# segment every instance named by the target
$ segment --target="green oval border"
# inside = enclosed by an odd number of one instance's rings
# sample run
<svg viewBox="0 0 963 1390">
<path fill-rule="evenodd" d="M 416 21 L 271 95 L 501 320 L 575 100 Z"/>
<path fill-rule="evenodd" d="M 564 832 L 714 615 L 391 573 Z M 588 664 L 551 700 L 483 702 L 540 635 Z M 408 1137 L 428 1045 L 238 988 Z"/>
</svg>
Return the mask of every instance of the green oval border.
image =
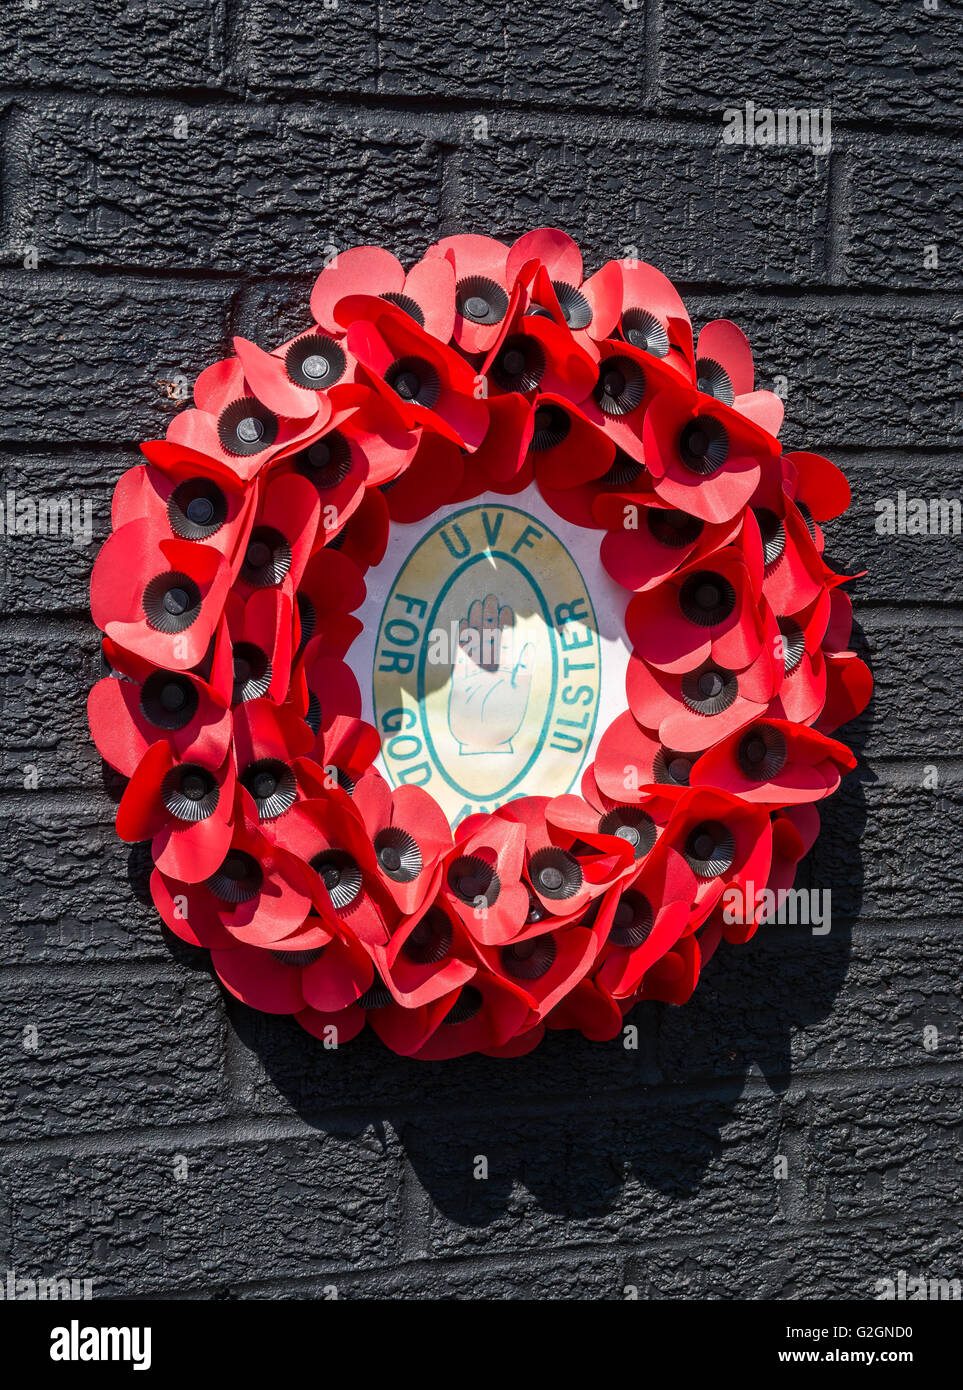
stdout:
<svg viewBox="0 0 963 1390">
<path fill-rule="evenodd" d="M 586 742 L 587 749 L 594 738 L 602 696 L 602 648 L 594 602 L 579 565 L 565 544 L 547 523 L 519 508 L 498 503 L 474 503 L 439 521 L 427 531 L 411 550 L 400 567 L 388 591 L 373 649 L 371 679 L 372 709 L 377 725 L 378 711 L 375 687 L 375 660 L 385 625 L 385 615 L 390 597 L 410 560 L 437 532 L 468 514 L 487 509 L 510 513 L 544 529 L 569 559 L 578 577 L 589 605 L 596 642 L 599 671 L 598 688 L 592 722 Z M 538 601 L 546 627 L 549 631 L 553 665 L 551 691 L 542 728 L 549 723 L 554 708 L 558 683 L 558 638 L 542 589 L 525 565 L 516 557 L 502 550 L 488 547 L 457 565 L 439 591 L 427 617 L 425 631 L 431 631 L 439 608 L 450 589 L 467 569 L 488 557 L 503 559 L 514 566 L 528 582 Z M 417 673 L 418 720 L 432 764 L 450 788 L 472 805 L 480 799 L 464 789 L 446 771 L 437 754 L 428 725 L 424 708 L 426 652 L 423 642 Z M 486 798 L 485 802 L 498 803 L 529 773 L 542 750 L 539 745 L 513 780 Z M 584 757 L 566 790 L 571 790 L 584 764 Z M 401 786 L 391 777 L 392 784 Z"/>
</svg>

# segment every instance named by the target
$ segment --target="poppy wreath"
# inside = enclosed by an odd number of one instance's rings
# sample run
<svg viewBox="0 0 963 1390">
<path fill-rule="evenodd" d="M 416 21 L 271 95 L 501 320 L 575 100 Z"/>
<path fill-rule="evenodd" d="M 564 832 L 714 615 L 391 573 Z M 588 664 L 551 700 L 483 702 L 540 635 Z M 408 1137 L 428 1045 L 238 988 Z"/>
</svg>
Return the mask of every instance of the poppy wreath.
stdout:
<svg viewBox="0 0 963 1390">
<path fill-rule="evenodd" d="M 755 385 L 747 337 L 729 320 L 709 322 L 696 339 L 680 294 L 658 269 L 637 261 L 611 261 L 586 279 L 578 246 L 563 232 L 543 227 L 507 246 L 482 234 L 445 237 L 408 271 L 381 247 L 349 249 L 322 270 L 310 295 L 311 323 L 291 341 L 267 350 L 245 339 L 197 378 L 193 400 L 115 486 L 110 534 L 94 566 L 90 595 L 107 671 L 89 694 L 89 723 L 100 755 L 126 780 L 115 823 L 122 840 L 151 845 L 151 898 L 174 935 L 207 951 L 226 990 L 257 1010 L 294 1016 L 307 1031 L 338 1045 L 368 1025 L 396 1053 L 423 1059 L 524 1055 L 552 1028 L 610 1040 L 638 1000 L 685 1003 L 720 940 L 748 941 L 764 915 L 753 889 L 787 890 L 819 830 L 818 806 L 856 761 L 833 733 L 867 705 L 872 676 L 849 647 L 852 605 L 824 558 L 823 523 L 846 510 L 850 488 L 834 464 L 811 452 L 781 452 L 782 401 Z M 559 517 L 600 533 L 600 561 L 627 597 L 627 707 L 603 733 L 578 795 L 526 796 L 452 826 L 429 792 L 390 784 L 374 766 L 381 747 L 345 655 L 359 631 L 366 571 L 384 557 L 390 526 L 487 493 L 513 496 L 532 484 Z M 745 892 L 742 913 L 726 912 L 733 890 Z"/>
</svg>

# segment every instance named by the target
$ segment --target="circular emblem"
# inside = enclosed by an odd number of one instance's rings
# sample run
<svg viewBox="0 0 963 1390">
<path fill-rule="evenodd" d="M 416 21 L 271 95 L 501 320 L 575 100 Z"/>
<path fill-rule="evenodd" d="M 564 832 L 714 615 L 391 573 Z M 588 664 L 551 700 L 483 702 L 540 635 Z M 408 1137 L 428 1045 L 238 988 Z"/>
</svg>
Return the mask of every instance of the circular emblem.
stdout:
<svg viewBox="0 0 963 1390">
<path fill-rule="evenodd" d="M 426 787 L 455 825 L 471 814 L 492 810 L 504 801 L 531 795 L 559 795 L 576 784 L 593 738 L 600 703 L 602 655 L 594 608 L 584 579 L 564 544 L 545 523 L 514 506 L 471 505 L 431 528 L 401 566 L 384 603 L 373 659 L 373 704 L 385 768 L 392 784 Z"/>
</svg>

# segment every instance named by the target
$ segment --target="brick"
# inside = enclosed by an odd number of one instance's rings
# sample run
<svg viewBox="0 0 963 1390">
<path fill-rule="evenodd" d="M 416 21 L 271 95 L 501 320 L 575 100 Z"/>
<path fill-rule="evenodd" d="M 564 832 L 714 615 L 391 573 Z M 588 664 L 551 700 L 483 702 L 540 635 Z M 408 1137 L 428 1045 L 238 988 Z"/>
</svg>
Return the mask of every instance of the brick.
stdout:
<svg viewBox="0 0 963 1390">
<path fill-rule="evenodd" d="M 696 325 L 718 316 L 734 318 L 752 342 L 758 387 L 779 388 L 786 397 L 786 422 L 780 436 L 786 448 L 807 449 L 832 455 L 833 448 L 948 448 L 963 440 L 963 406 L 959 402 L 961 371 L 950 355 L 963 315 L 953 300 L 875 299 L 853 296 L 762 299 L 747 292 L 724 296 L 689 295 L 686 302 Z"/>
<path fill-rule="evenodd" d="M 39 469 L 29 472 L 11 466 L 10 456 L 0 456 L 0 498 L 6 510 L 8 492 L 13 492 L 15 525 L 17 503 L 28 501 L 36 510 L 31 515 L 51 517 L 43 529 L 18 535 L 0 535 L 0 601 L 8 614 L 82 613 L 88 609 L 90 574 L 97 552 L 110 531 L 110 503 L 114 480 L 135 460 L 133 455 L 100 460 L 104 480 L 94 487 L 70 478 L 42 475 Z M 17 657 L 12 651 L 5 660 L 14 665 Z"/>
<path fill-rule="evenodd" d="M 31 168 L 41 210 L 36 232 L 44 261 L 65 265 L 113 264 L 148 266 L 222 266 L 221 246 L 229 241 L 237 222 L 252 221 L 259 201 L 254 189 L 246 201 L 239 191 L 252 172 L 244 166 L 245 134 L 259 132 L 263 151 L 270 158 L 276 115 L 248 120 L 220 107 L 169 107 L 111 102 L 94 107 L 78 103 L 36 113 Z"/>
<path fill-rule="evenodd" d="M 245 284 L 239 292 L 234 307 L 234 328 L 237 333 L 265 345 L 283 342 L 308 328 L 312 322 L 309 309 L 310 295 L 315 276 L 308 274 L 282 279 L 266 278 L 253 280 Z"/>
<path fill-rule="evenodd" d="M 932 499 L 962 499 L 958 463 L 954 458 L 916 454 L 893 457 L 841 456 L 834 458 L 851 482 L 852 502 L 848 511 L 825 526 L 830 562 L 843 573 L 867 572 L 866 578 L 848 586 L 859 609 L 861 600 L 900 601 L 908 598 L 931 603 L 959 603 L 963 598 L 963 570 L 958 561 L 959 535 L 941 533 L 918 535 L 877 533 L 876 524 L 882 513 L 876 504 L 887 500 L 896 509 L 900 489 L 910 498 L 925 498 L 928 507 Z M 920 718 L 926 720 L 925 707 L 920 710 Z"/>
<path fill-rule="evenodd" d="M 542 1112 L 531 1107 L 464 1118 L 455 1133 L 443 1123 L 405 1126 L 402 1135 L 410 1161 L 434 1203 L 429 1225 L 430 1250 L 435 1257 L 549 1249 L 564 1242 L 631 1245 L 636 1239 L 691 1235 L 712 1230 L 759 1228 L 774 1220 L 780 1207 L 770 1157 L 779 1119 L 778 1102 L 770 1096 L 736 1099 L 734 1094 L 700 1095 L 657 1091 L 614 1111 L 581 1103 Z M 489 1179 L 475 1180 L 472 1167 L 478 1154 L 488 1157 Z"/>
<path fill-rule="evenodd" d="M 397 1144 L 365 1127 L 357 1134 L 244 1136 L 240 1132 L 202 1143 L 172 1137 L 160 1143 L 67 1152 L 37 1151 L 29 1165 L 0 1158 L 0 1183 L 11 1192 L 15 1233 L 10 1264 L 20 1272 L 52 1269 L 95 1278 L 94 1297 L 137 1296 L 172 1287 L 204 1288 L 223 1280 L 227 1270 L 239 1281 L 309 1275 L 317 1268 L 379 1266 L 393 1251 L 397 1209 Z"/>
<path fill-rule="evenodd" d="M 111 804 L 104 795 L 64 794 L 51 798 L 39 790 L 6 802 L 7 829 L 0 850 L 0 916 L 6 962 L 76 960 L 86 965 L 97 959 L 167 958 L 172 936 L 165 940 L 154 906 L 135 898 L 128 875 L 132 848 L 116 838 Z M 178 960 L 194 959 L 197 953 L 188 947 L 174 947 Z"/>
<path fill-rule="evenodd" d="M 39 633 L 21 625 L 0 626 L 0 706 L 3 722 L 0 734 L 0 785 L 7 789 L 23 789 L 25 766 L 34 766 L 40 785 L 46 789 L 85 786 L 102 794 L 100 757 L 89 736 L 83 699 L 86 690 L 99 675 L 99 636 L 91 626 L 48 624 Z"/>
<path fill-rule="evenodd" d="M 443 166 L 442 144 L 421 131 L 417 123 L 366 120 L 356 123 L 336 122 L 332 135 L 328 209 L 329 225 L 334 228 L 333 243 L 341 248 L 370 243 L 385 245 L 408 265 L 421 256 L 428 245 L 443 233 L 440 225 Z"/>
<path fill-rule="evenodd" d="M 752 99 L 759 105 L 809 107 L 830 104 L 835 121 L 954 121 L 962 109 L 955 62 L 956 6 L 942 3 L 934 13 L 911 1 L 854 8 L 845 0 L 782 0 L 766 6 L 738 7 L 723 5 L 709 11 L 696 0 L 681 0 L 664 8 L 659 61 L 659 101 L 665 108 L 711 113 L 721 120 L 722 109 Z"/>
<path fill-rule="evenodd" d="M 431 1249 L 437 1256 L 553 1247 L 563 1239 L 604 1245 L 666 1235 L 711 1237 L 731 1231 L 760 1231 L 781 1221 L 897 1218 L 908 1207 L 924 1218 L 937 1216 L 953 1203 L 959 1123 L 959 1080 L 933 1077 L 924 1083 L 860 1085 L 847 1091 L 791 1092 L 782 1101 L 759 1093 L 695 1097 L 659 1094 L 629 1116 L 619 1113 L 517 1116 L 497 1114 L 460 1127 L 457 1140 L 434 1128 L 404 1131 L 409 1157 L 435 1201 L 430 1226 Z M 489 1180 L 473 1180 L 472 1165 L 480 1153 L 489 1159 Z M 777 1181 L 772 1162 L 779 1153 L 789 1157 L 789 1178 Z"/>
<path fill-rule="evenodd" d="M 631 254 L 657 264 L 675 279 L 743 284 L 819 280 L 824 274 L 827 165 L 808 154 L 792 152 L 778 164 L 759 151 L 737 150 L 690 128 L 641 135 L 619 123 L 610 127 L 560 120 L 534 130 L 514 116 L 492 115 L 488 143 L 474 141 L 468 112 L 460 124 L 457 195 L 453 213 L 462 226 L 510 240 L 537 225 L 563 226 L 578 240 L 590 270 L 607 259 Z"/>
<path fill-rule="evenodd" d="M 0 1056 L 0 1121 L 7 1142 L 143 1126 L 181 1124 L 212 1119 L 225 1111 L 221 1080 L 223 1018 L 215 1000 L 217 987 L 207 976 L 168 967 L 146 973 L 127 968 L 98 973 L 95 968 L 79 972 L 11 968 L 0 972 Z M 30 1046 L 24 1041 L 27 1028 L 37 1029 Z"/>
<path fill-rule="evenodd" d="M 226 316 L 230 298 L 230 286 L 158 284 L 128 278 L 80 280 L 44 272 L 23 272 L 0 277 L 0 309 L 10 326 L 0 356 L 0 371 L 8 384 L 5 416 L 0 441 L 22 441 L 109 440 L 115 444 L 162 436 L 177 403 L 171 398 L 171 384 L 179 377 L 192 381 L 202 368 L 222 356 L 229 341 Z"/>
<path fill-rule="evenodd" d="M 6 7 L 0 26 L 0 83 L 20 87 L 67 84 L 72 89 L 103 90 L 117 87 L 138 90 L 168 86 L 215 86 L 221 83 L 222 41 L 220 28 L 222 9 L 203 0 L 186 0 L 176 6 L 157 7 L 140 0 L 125 0 L 120 6 L 108 0 L 44 0 L 40 5 L 13 4 Z"/>
<path fill-rule="evenodd" d="M 894 756 L 920 759 L 925 762 L 943 755 L 934 737 L 934 729 L 953 727 L 958 708 L 954 674 L 963 659 L 963 629 L 958 622 L 943 622 L 938 611 L 918 614 L 911 626 L 888 614 L 884 616 L 858 600 L 868 581 L 857 584 L 853 646 L 874 672 L 874 693 L 868 708 L 841 732 L 842 741 L 859 750 L 868 745 L 875 758 Z"/>
<path fill-rule="evenodd" d="M 768 1077 L 814 1075 L 857 1069 L 934 1068 L 959 1056 L 963 931 L 959 925 L 942 922 L 875 930 L 835 920 L 828 936 L 815 936 L 805 926 L 762 929 L 744 946 L 720 946 L 689 1003 L 682 1009 L 665 1008 L 659 1028 L 658 1066 L 666 1081 L 687 1085 L 706 1077 L 740 1075 L 752 1067 Z M 924 1028 L 936 1027 L 935 1050 L 925 1049 Z"/>
<path fill-rule="evenodd" d="M 861 143 L 844 157 L 847 207 L 845 249 L 845 279 L 847 283 L 892 287 L 916 287 L 937 293 L 957 291 L 963 286 L 963 261 L 959 250 L 963 236 L 963 198 L 960 151 L 956 145 L 937 146 L 917 141 L 886 142 L 865 146 Z M 931 265 L 934 245 L 939 265 Z"/>
<path fill-rule="evenodd" d="M 436 221 L 441 180 L 439 147 L 424 133 L 388 122 L 368 125 L 270 108 L 237 111 L 226 107 L 164 107 L 114 102 L 93 111 L 85 104 L 39 114 L 31 166 L 40 212 L 35 230 L 44 260 L 70 265 L 106 265 L 236 271 L 317 273 L 331 249 L 375 240 L 405 255 L 415 242 L 421 251 Z"/>
<path fill-rule="evenodd" d="M 873 1089 L 866 1085 L 849 1091 L 810 1096 L 800 1102 L 808 1121 L 807 1145 L 811 1156 L 807 1200 L 812 1217 L 823 1220 L 887 1218 L 897 1223 L 908 1210 L 925 1219 L 942 1216 L 958 1198 L 961 1085 L 959 1078 L 930 1076 L 925 1080 L 895 1086 L 883 1078 Z"/>
<path fill-rule="evenodd" d="M 12 1201 L 8 1191 L 0 1186 L 0 1254 L 4 1258 L 7 1269 L 11 1264 L 12 1238 Z"/>
<path fill-rule="evenodd" d="M 504 5 L 487 3 L 473 10 L 447 8 L 437 0 L 419 8 L 404 0 L 377 7 L 372 3 L 338 4 L 330 8 L 300 4 L 282 6 L 269 0 L 247 0 L 241 11 L 239 71 L 253 89 L 372 94 L 554 104 L 561 89 L 571 104 L 604 105 L 640 101 L 645 81 L 644 7 L 631 10 L 615 4 L 594 7 L 585 0 L 571 0 L 562 7 L 541 2 L 517 13 Z"/>
<path fill-rule="evenodd" d="M 0 1129 L 0 1269 L 94 1277 L 97 1295 L 271 1298 L 416 1299 L 622 1299 L 629 1284 L 644 1298 L 860 1298 L 897 1272 L 958 1276 L 959 992 L 963 886 L 957 864 L 961 797 L 954 739 L 962 590 L 954 536 L 878 536 L 877 499 L 959 496 L 961 280 L 955 4 L 733 6 L 538 3 L 528 8 L 262 0 L 166 9 L 46 0 L 35 10 L 14 3 L 0 20 L 0 226 L 5 416 L 0 438 L 0 486 L 41 501 L 73 496 L 93 502 L 93 544 L 41 536 L 0 537 L 0 786 L 7 825 L 0 850 Z M 787 393 L 786 445 L 835 455 L 854 484 L 850 513 L 826 526 L 833 565 L 870 574 L 854 585 L 858 648 L 874 666 L 876 698 L 843 735 L 865 761 L 831 802 L 799 885 L 832 890 L 833 930 L 821 938 L 787 926 L 718 952 L 686 1008 L 638 1007 L 639 1050 L 555 1033 L 528 1058 L 417 1064 L 393 1056 L 368 1032 L 332 1055 L 288 1019 L 255 1014 L 224 994 L 201 953 L 165 933 L 112 823 L 118 779 L 104 776 L 86 730 L 84 699 L 97 671 L 97 636 L 85 617 L 90 566 L 108 523 L 111 488 L 143 438 L 164 434 L 179 392 L 241 332 L 270 346 L 307 326 L 310 285 L 328 248 L 382 242 L 409 264 L 441 233 L 484 230 L 509 239 L 546 221 L 565 226 L 582 244 L 588 269 L 633 247 L 678 280 L 696 321 L 731 315 L 753 339 L 760 383 Z M 724 145 L 722 111 L 749 98 L 763 105 L 832 106 L 833 154 Z M 24 245 L 39 247 L 39 271 L 22 268 Z M 471 1177 L 478 1153 L 492 1163 L 487 1183 Z M 941 264 L 927 271 L 921 249 L 935 242 Z M 777 1154 L 789 1158 L 788 1180 L 772 1177 Z M 39 790 L 23 788 L 25 766 L 37 767 Z"/>
<path fill-rule="evenodd" d="M 929 764 L 936 767 L 939 784 L 933 791 L 922 787 L 923 767 L 910 769 L 897 781 L 861 781 L 856 773 L 849 776 L 840 792 L 821 807 L 822 831 L 810 856 L 813 885 L 831 890 L 834 916 L 890 920 L 963 915 L 963 872 L 948 848 L 958 837 L 963 793 L 952 767 L 946 763 L 943 741 L 934 735 L 934 752 Z"/>
<path fill-rule="evenodd" d="M 274 0 L 242 0 L 238 14 L 237 37 L 239 52 L 234 65 L 247 85 L 255 90 L 276 89 L 333 93 L 374 93 L 378 88 L 379 6 L 371 0 L 309 4 L 303 0 L 282 4 Z"/>
<path fill-rule="evenodd" d="M 438 0 L 419 5 L 410 0 L 390 0 L 379 9 L 380 90 L 407 96 L 432 96 L 491 102 L 503 100 L 554 105 L 563 92 L 566 106 L 629 104 L 630 109 L 642 101 L 646 77 L 645 6 L 630 9 L 614 3 L 594 4 L 589 0 L 568 0 L 561 5 L 542 0 L 518 9 L 499 0 L 486 0 L 479 6 L 451 7 Z"/>
<path fill-rule="evenodd" d="M 928 1277 L 946 1276 L 957 1267 L 956 1247 L 960 1228 L 954 1218 L 906 1213 L 899 1223 L 881 1227 L 840 1225 L 816 1232 L 797 1229 L 742 1230 L 688 1244 L 657 1244 L 629 1255 L 626 1264 L 625 1278 L 643 1299 L 773 1299 L 792 1301 L 811 1299 L 864 1299 L 877 1297 L 877 1279 L 896 1279 L 899 1269 L 927 1272 Z"/>
<path fill-rule="evenodd" d="M 514 1260 L 419 1264 L 374 1273 L 349 1273 L 317 1278 L 307 1283 L 231 1288 L 230 1296 L 242 1299 L 313 1298 L 331 1297 L 330 1288 L 335 1286 L 339 1301 L 361 1299 L 491 1301 L 548 1301 L 622 1298 L 625 1281 L 623 1256 L 616 1254 L 602 1256 L 559 1250 L 542 1259 L 527 1258 L 523 1263 Z"/>
</svg>

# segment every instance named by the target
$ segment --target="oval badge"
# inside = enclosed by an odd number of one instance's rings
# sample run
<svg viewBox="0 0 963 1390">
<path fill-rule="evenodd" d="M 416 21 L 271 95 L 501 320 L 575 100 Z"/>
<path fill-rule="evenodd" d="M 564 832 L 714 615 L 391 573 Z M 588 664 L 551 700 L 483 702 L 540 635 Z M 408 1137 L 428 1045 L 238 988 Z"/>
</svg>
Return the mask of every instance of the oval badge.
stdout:
<svg viewBox="0 0 963 1390">
<path fill-rule="evenodd" d="M 558 795 L 575 786 L 594 735 L 601 691 L 601 651 L 594 608 L 583 577 L 567 549 L 547 525 L 515 507 L 473 504 L 434 526 L 412 550 L 388 592 L 382 614 L 373 659 L 373 703 L 385 770 L 392 783 L 423 786 L 434 796 L 454 824 L 473 812 L 490 811 L 509 799 L 530 795 Z"/>
</svg>

